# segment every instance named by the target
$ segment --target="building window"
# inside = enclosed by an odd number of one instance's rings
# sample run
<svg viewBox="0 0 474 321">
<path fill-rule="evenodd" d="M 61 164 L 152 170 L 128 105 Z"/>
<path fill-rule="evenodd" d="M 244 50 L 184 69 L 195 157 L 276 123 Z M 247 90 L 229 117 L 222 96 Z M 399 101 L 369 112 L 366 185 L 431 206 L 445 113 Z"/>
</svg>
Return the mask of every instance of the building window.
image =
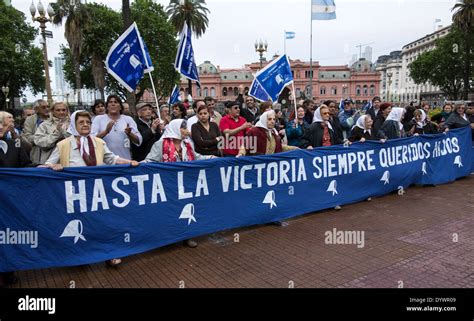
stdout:
<svg viewBox="0 0 474 321">
<path fill-rule="evenodd" d="M 357 85 L 356 88 L 356 96 L 360 96 L 361 94 L 361 89 L 360 85 Z"/>
<path fill-rule="evenodd" d="M 237 75 L 234 76 L 236 80 L 238 77 Z"/>
<path fill-rule="evenodd" d="M 314 71 L 307 71 L 309 70 L 305 71 L 305 78 L 310 78 L 312 77 L 309 77 L 313 75 L 314 77 Z"/>
<path fill-rule="evenodd" d="M 216 91 L 214 87 L 211 87 L 210 91 L 210 95 L 211 97 L 215 97 L 216 95 Z"/>
<path fill-rule="evenodd" d="M 237 87 L 234 87 L 233 92 L 234 92 L 234 96 L 238 96 L 239 92 Z"/>
<path fill-rule="evenodd" d="M 326 93 L 326 89 L 323 85 L 320 89 L 320 95 L 325 95 Z"/>
<path fill-rule="evenodd" d="M 375 85 L 372 84 L 370 87 L 370 95 L 373 96 L 375 95 Z"/>
<path fill-rule="evenodd" d="M 347 95 L 348 91 L 348 89 L 347 85 L 344 85 L 342 91 L 342 92 L 344 96 Z"/>
<path fill-rule="evenodd" d="M 196 95 L 199 97 L 201 97 L 201 88 L 197 87 L 196 91 Z"/>
<path fill-rule="evenodd" d="M 225 86 L 222 90 L 222 96 L 225 96 L 223 97 L 227 96 L 227 89 Z"/>
<path fill-rule="evenodd" d="M 300 88 L 296 88 L 296 98 L 302 97 L 301 96 L 301 89 Z"/>
<path fill-rule="evenodd" d="M 368 87 L 369 86 L 365 85 L 363 87 L 363 92 L 364 96 L 367 96 L 368 94 Z"/>
<path fill-rule="evenodd" d="M 337 87 L 335 86 L 334 85 L 331 89 L 331 95 L 337 95 Z"/>
<path fill-rule="evenodd" d="M 207 97 L 208 95 L 208 88 L 206 87 L 204 87 L 203 92 L 204 96 Z"/>
</svg>

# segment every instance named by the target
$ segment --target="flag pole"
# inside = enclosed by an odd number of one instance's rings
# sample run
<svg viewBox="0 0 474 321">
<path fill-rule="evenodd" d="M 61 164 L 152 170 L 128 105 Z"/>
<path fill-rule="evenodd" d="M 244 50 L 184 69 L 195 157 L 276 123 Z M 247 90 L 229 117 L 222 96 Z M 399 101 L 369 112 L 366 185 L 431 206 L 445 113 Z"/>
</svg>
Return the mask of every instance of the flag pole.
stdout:
<svg viewBox="0 0 474 321">
<path fill-rule="evenodd" d="M 292 91 L 294 103 L 295 121 L 296 123 L 297 115 L 297 107 L 296 94 L 294 84 L 294 80 L 292 83 Z"/>
<path fill-rule="evenodd" d="M 157 114 L 160 121 L 161 123 L 162 121 L 160 113 L 160 108 L 158 103 L 156 91 L 152 76 L 150 71 L 148 71 L 148 72 L 152 86 L 153 91 L 155 99 L 155 101 L 157 108 Z"/>
<path fill-rule="evenodd" d="M 312 60 L 312 37 L 313 39 L 312 30 L 312 3 L 310 12 L 311 16 L 310 25 L 311 30 L 310 31 L 310 92 L 309 90 L 310 95 L 310 99 L 312 99 L 313 95 L 313 86 L 312 88 L 313 83 L 313 79 Z"/>
<path fill-rule="evenodd" d="M 284 54 L 286 54 L 286 30 L 284 30 Z"/>
</svg>

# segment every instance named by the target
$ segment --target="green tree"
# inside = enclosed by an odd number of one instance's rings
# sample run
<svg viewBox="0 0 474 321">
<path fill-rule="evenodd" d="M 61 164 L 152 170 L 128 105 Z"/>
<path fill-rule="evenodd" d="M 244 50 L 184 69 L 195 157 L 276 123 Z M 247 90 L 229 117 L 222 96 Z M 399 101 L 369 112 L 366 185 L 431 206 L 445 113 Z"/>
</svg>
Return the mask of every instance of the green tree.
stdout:
<svg viewBox="0 0 474 321">
<path fill-rule="evenodd" d="M 174 62 L 176 55 L 178 42 L 175 37 L 175 31 L 172 25 L 167 20 L 167 16 L 162 5 L 157 4 L 146 0 L 137 0 L 131 5 L 132 17 L 137 24 L 141 35 L 147 45 L 154 66 L 154 70 L 152 73 L 158 100 L 165 96 L 169 95 L 173 87 L 179 80 L 179 75 L 174 68 Z M 146 74 L 140 85 L 141 88 L 149 87 L 149 78 Z"/>
<path fill-rule="evenodd" d="M 183 30 L 185 22 L 190 27 L 194 35 L 198 38 L 204 34 L 208 26 L 209 21 L 206 15 L 211 12 L 205 6 L 206 4 L 204 0 L 171 0 L 170 3 L 166 9 L 166 13 L 168 14 L 170 21 L 175 28 L 177 32 L 181 32 Z M 191 84 L 191 80 L 188 80 L 188 93 L 192 96 Z"/>
<path fill-rule="evenodd" d="M 94 23 L 89 24 L 84 31 L 84 45 L 83 56 L 90 60 L 94 89 L 99 90 L 102 99 L 105 99 L 105 91 L 107 71 L 104 62 L 110 48 L 114 42 L 120 35 L 119 31 L 121 30 L 122 24 L 119 13 L 104 5 L 93 3 L 86 5 L 90 18 Z"/>
<path fill-rule="evenodd" d="M 204 34 L 208 26 L 209 22 L 207 16 L 210 12 L 205 6 L 206 4 L 204 0 L 171 0 L 166 10 L 172 24 L 176 28 L 177 32 L 181 32 L 184 27 L 185 21 L 189 27 L 191 27 L 193 32 L 196 36 L 198 38 Z"/>
<path fill-rule="evenodd" d="M 38 32 L 32 27 L 27 24 L 25 15 L 21 12 L 10 6 L 6 6 L 3 1 L 0 1 L 0 87 L 8 86 L 10 90 L 8 95 L 10 100 L 21 95 L 25 89 L 30 88 L 34 94 L 44 91 L 45 87 L 45 80 L 43 66 L 43 52 L 32 44 Z M 3 109 L 5 105 L 5 96 L 0 92 L 0 109 Z"/>
<path fill-rule="evenodd" d="M 409 65 L 410 75 L 416 84 L 421 84 L 429 82 L 434 85 L 439 87 L 450 99 L 457 100 L 460 95 L 462 87 L 463 71 L 464 60 L 472 59 L 472 54 L 469 54 L 459 48 L 463 43 L 464 37 L 457 29 L 453 28 L 448 35 L 437 40 L 435 49 L 426 52 L 422 54 L 414 61 Z"/>
<path fill-rule="evenodd" d="M 82 1 L 70 0 L 57 0 L 57 2 L 52 5 L 55 12 L 53 19 L 53 24 L 58 25 L 62 25 L 64 18 L 65 20 L 65 37 L 71 50 L 74 67 L 75 78 L 74 87 L 77 91 L 78 105 L 82 106 L 80 91 L 82 84 L 80 74 L 81 55 L 83 50 L 83 32 L 87 25 L 91 22 L 89 12 L 81 2 Z"/>
<path fill-rule="evenodd" d="M 80 73 L 84 86 L 91 89 L 101 89 L 100 80 L 105 84 L 105 92 L 118 94 L 123 100 L 127 98 L 128 93 L 111 75 L 107 73 L 103 64 L 110 48 L 119 36 L 123 27 L 120 14 L 105 6 L 96 4 L 87 4 L 89 13 L 95 23 L 88 26 L 84 31 L 84 47 L 80 59 Z M 179 80 L 178 75 L 174 69 L 173 64 L 176 54 L 177 41 L 175 37 L 175 31 L 172 25 L 167 21 L 167 17 L 162 6 L 146 0 L 136 0 L 131 7 L 132 18 L 137 23 L 140 33 L 148 47 L 154 67 L 152 74 L 157 93 L 158 99 L 169 94 L 173 86 Z M 74 72 L 72 56 L 69 48 L 63 47 L 60 54 L 65 60 L 65 78 L 71 84 L 74 80 Z M 140 85 L 142 95 L 144 89 L 151 87 L 150 78 L 146 74 Z M 93 63 L 97 60 L 97 66 Z M 133 107 L 134 101 L 130 101 Z"/>
<path fill-rule="evenodd" d="M 463 33 L 464 39 L 464 50 L 466 53 L 470 53 L 472 48 L 472 35 L 474 32 L 474 0 L 465 0 L 456 4 L 455 4 L 452 10 L 456 10 L 452 17 L 453 25 L 459 29 Z M 471 67 L 472 60 L 467 59 L 464 61 L 463 72 L 463 80 L 464 84 L 463 91 L 463 99 L 467 100 L 470 89 L 470 85 Z"/>
</svg>

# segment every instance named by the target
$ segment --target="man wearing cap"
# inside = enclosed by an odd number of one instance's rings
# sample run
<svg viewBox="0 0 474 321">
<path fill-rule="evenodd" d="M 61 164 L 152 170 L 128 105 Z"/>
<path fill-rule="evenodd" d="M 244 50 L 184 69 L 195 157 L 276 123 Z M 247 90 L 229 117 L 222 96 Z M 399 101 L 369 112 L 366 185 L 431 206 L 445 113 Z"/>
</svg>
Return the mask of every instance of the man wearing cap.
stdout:
<svg viewBox="0 0 474 321">
<path fill-rule="evenodd" d="M 359 116 L 359 112 L 354 112 L 353 107 L 353 101 L 347 98 L 344 102 L 344 110 L 339 113 L 339 119 L 343 132 L 344 139 L 347 139 L 350 135 L 351 130 L 353 126 L 356 122 Z"/>
<path fill-rule="evenodd" d="M 132 159 L 139 161 L 143 161 L 150 151 L 154 143 L 159 140 L 164 129 L 164 123 L 160 123 L 160 118 L 153 119 L 153 106 L 149 103 L 140 103 L 136 105 L 136 108 L 138 116 L 135 120 L 137 124 L 138 131 L 139 131 L 142 137 L 142 144 L 139 146 L 132 144 L 131 150 L 132 154 Z"/>
<path fill-rule="evenodd" d="M 234 157 L 238 155 L 240 147 L 246 148 L 246 146 L 241 146 L 244 141 L 244 137 L 248 129 L 252 127 L 252 124 L 246 121 L 244 117 L 240 116 L 240 109 L 238 101 L 227 102 L 226 106 L 230 112 L 220 120 L 219 127 L 225 138 L 224 141 L 224 147 L 223 151 L 224 157 Z"/>
</svg>

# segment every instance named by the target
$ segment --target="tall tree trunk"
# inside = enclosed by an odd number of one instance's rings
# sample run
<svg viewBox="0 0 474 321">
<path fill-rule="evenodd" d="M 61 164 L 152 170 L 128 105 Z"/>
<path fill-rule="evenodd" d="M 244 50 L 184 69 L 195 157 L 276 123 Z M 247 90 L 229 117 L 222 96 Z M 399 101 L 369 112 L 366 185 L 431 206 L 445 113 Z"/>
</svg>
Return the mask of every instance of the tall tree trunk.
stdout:
<svg viewBox="0 0 474 321">
<path fill-rule="evenodd" d="M 469 82 L 471 71 L 470 72 L 471 64 L 471 53 L 470 34 L 466 32 L 465 37 L 465 49 L 466 55 L 464 61 L 464 70 L 463 81 L 464 85 L 463 92 L 463 100 L 468 100 L 469 88 L 470 90 Z"/>
<path fill-rule="evenodd" d="M 101 100 L 105 100 L 105 92 L 104 94 L 105 88 L 105 66 L 102 59 L 96 54 L 93 54 L 92 59 L 92 71 L 94 82 L 95 88 L 99 90 Z"/>
<path fill-rule="evenodd" d="M 83 106 L 82 105 L 81 91 L 82 85 L 80 71 L 80 64 L 77 59 L 76 60 L 73 56 L 74 65 L 75 83 L 77 98 L 77 102 L 79 107 Z"/>
<path fill-rule="evenodd" d="M 129 0 L 122 0 L 122 16 L 124 28 L 124 32 L 132 23 L 131 13 Z"/>
<path fill-rule="evenodd" d="M 188 79 L 188 95 L 191 95 L 192 98 L 192 84 L 191 80 Z M 185 99 L 187 98 L 186 96 Z"/>
</svg>

